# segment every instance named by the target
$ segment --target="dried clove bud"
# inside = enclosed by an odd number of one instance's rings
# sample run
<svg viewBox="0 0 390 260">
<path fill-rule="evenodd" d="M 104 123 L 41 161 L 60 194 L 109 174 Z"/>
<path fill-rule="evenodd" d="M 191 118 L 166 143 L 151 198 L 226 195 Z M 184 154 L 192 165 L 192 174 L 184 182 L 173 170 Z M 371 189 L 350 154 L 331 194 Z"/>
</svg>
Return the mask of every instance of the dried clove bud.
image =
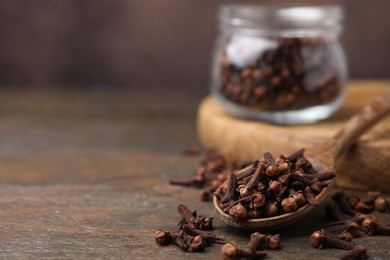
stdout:
<svg viewBox="0 0 390 260">
<path fill-rule="evenodd" d="M 359 213 L 357 213 L 354 217 L 353 219 L 360 225 L 360 229 L 368 235 L 370 236 L 373 235 L 390 235 L 390 225 L 385 225 L 378 223 L 378 222 L 375 216 L 371 215 L 366 215 Z"/>
<path fill-rule="evenodd" d="M 272 177 L 272 178 L 278 175 L 279 171 L 279 167 L 276 165 L 269 165 L 266 169 L 266 174 L 268 177 Z"/>
<path fill-rule="evenodd" d="M 315 194 L 319 194 L 321 192 L 322 188 L 322 186 L 321 181 L 320 183 L 317 179 L 316 181 L 313 180 L 312 184 L 310 186 L 311 191 Z"/>
<path fill-rule="evenodd" d="M 192 238 L 190 245 L 190 250 L 193 252 L 197 251 L 201 251 L 204 250 L 205 245 L 204 244 L 203 238 L 200 236 L 196 236 Z"/>
<path fill-rule="evenodd" d="M 199 227 L 199 229 L 204 230 L 213 230 L 213 217 L 206 217 L 200 216 L 199 219 L 201 219 L 201 223 Z"/>
<path fill-rule="evenodd" d="M 361 201 L 359 202 L 355 205 L 356 212 L 357 211 L 363 213 L 371 213 L 375 208 L 375 206 L 371 204 L 367 204 L 362 201 Z"/>
<path fill-rule="evenodd" d="M 350 220 L 332 222 L 324 227 L 324 230 L 329 233 L 336 234 L 340 234 L 344 232 L 348 232 L 352 234 L 355 237 L 359 237 L 360 235 L 360 230 L 361 228 L 359 224 L 353 219 L 348 219 Z"/>
<path fill-rule="evenodd" d="M 260 167 L 258 164 L 257 168 L 251 178 L 249 182 L 241 189 L 240 190 L 240 195 L 243 197 L 245 197 L 251 194 L 253 194 L 252 193 L 257 181 L 260 179 L 262 173 L 263 163 Z"/>
<path fill-rule="evenodd" d="M 307 174 L 303 174 L 304 177 L 311 179 L 317 179 L 319 181 L 325 181 L 330 180 L 336 177 L 335 173 L 333 172 L 322 172 L 324 173 Z"/>
<path fill-rule="evenodd" d="M 155 234 L 155 240 L 157 244 L 162 245 L 169 245 L 170 243 L 171 236 L 170 236 L 169 232 L 159 229 Z"/>
<path fill-rule="evenodd" d="M 282 184 L 278 181 L 272 180 L 269 182 L 269 186 L 268 191 L 270 194 L 276 195 L 274 194 L 279 194 L 282 188 Z"/>
<path fill-rule="evenodd" d="M 368 234 L 374 234 L 374 231 L 377 226 L 377 221 L 376 217 L 368 215 L 366 215 L 362 221 L 361 223 L 361 227 L 362 231 L 363 231 Z"/>
<path fill-rule="evenodd" d="M 338 238 L 329 234 L 324 232 L 324 230 L 319 230 L 321 231 L 316 231 L 311 235 L 310 240 L 313 247 L 318 249 L 327 248 L 338 248 L 348 250 L 352 249 L 354 245 L 352 242 L 345 241 Z"/>
<path fill-rule="evenodd" d="M 332 197 L 332 198 L 338 205 L 341 211 L 342 212 L 350 215 L 353 216 L 356 212 L 352 207 L 347 201 L 345 196 L 343 192 L 336 192 Z"/>
<path fill-rule="evenodd" d="M 342 260 L 363 259 L 367 259 L 368 258 L 367 249 L 364 247 L 360 245 L 356 245 L 355 247 L 347 251 L 340 255 L 339 259 Z"/>
<path fill-rule="evenodd" d="M 275 160 L 272 154 L 268 152 L 267 152 L 265 153 L 264 154 L 264 160 L 266 164 L 271 165 L 275 163 Z"/>
<path fill-rule="evenodd" d="M 341 240 L 350 241 L 348 242 L 353 241 L 351 240 L 355 238 L 355 236 L 351 234 L 351 233 L 347 231 L 343 231 L 339 236 L 339 237 Z"/>
<path fill-rule="evenodd" d="M 194 228 L 194 226 L 190 224 L 187 224 L 182 227 L 183 231 L 190 235 L 195 236 L 200 236 L 203 238 L 205 245 L 209 245 L 217 241 L 221 241 L 225 240 L 225 238 L 214 235 L 212 232 L 206 231 L 201 230 Z"/>
<path fill-rule="evenodd" d="M 390 234 L 390 226 L 386 225 L 377 224 L 377 225 L 374 230 L 373 235 L 384 235 L 389 236 Z"/>
<path fill-rule="evenodd" d="M 374 202 L 375 208 L 376 210 L 383 213 L 386 213 L 390 211 L 390 202 L 387 200 L 380 196 L 378 196 L 375 200 L 375 204 Z"/>
<path fill-rule="evenodd" d="M 284 163 L 279 163 L 278 166 L 278 171 L 281 173 L 287 172 L 289 170 L 289 166 L 290 167 L 288 162 L 282 162 Z"/>
<path fill-rule="evenodd" d="M 375 201 L 378 196 L 380 196 L 381 192 L 379 191 L 369 191 L 367 194 L 367 196 L 361 199 L 361 203 L 362 202 L 367 205 L 374 205 Z"/>
<path fill-rule="evenodd" d="M 182 228 L 180 227 L 183 226 L 183 225 L 188 223 L 186 219 L 183 217 L 182 217 L 178 223 L 177 226 L 178 228 Z M 197 214 L 196 210 L 192 210 L 191 213 L 194 218 L 195 216 L 196 218 Z"/>
<path fill-rule="evenodd" d="M 276 250 L 280 249 L 280 240 L 281 242 L 280 235 L 278 234 L 274 235 L 267 235 L 267 248 L 269 249 Z"/>
<path fill-rule="evenodd" d="M 287 157 L 286 156 L 286 160 L 292 162 L 290 161 L 295 161 L 304 154 L 305 150 L 306 149 L 302 148 L 296 151 L 292 154 Z"/>
<path fill-rule="evenodd" d="M 247 214 L 249 218 L 260 218 L 264 216 L 264 213 L 262 209 L 254 209 L 256 210 L 251 210 L 247 211 Z"/>
<path fill-rule="evenodd" d="M 228 178 L 229 174 L 250 164 L 249 162 L 240 163 L 236 161 L 213 150 L 207 150 L 204 154 L 204 158 L 199 161 L 201 165 L 195 170 L 193 179 L 188 181 L 175 180 L 171 180 L 169 184 L 175 185 L 179 185 L 189 187 L 189 186 L 193 187 L 202 188 L 202 191 L 200 193 L 200 199 L 203 201 L 211 201 L 213 197 L 214 193 L 223 182 Z M 254 170 L 252 166 L 251 168 L 237 175 L 237 179 L 253 174 Z"/>
<path fill-rule="evenodd" d="M 298 209 L 298 205 L 296 201 L 293 197 L 289 197 L 282 200 L 281 205 L 284 211 L 287 212 L 292 212 Z"/>
<path fill-rule="evenodd" d="M 279 211 L 277 202 L 274 202 L 266 204 L 265 210 L 266 208 L 266 214 L 268 217 L 272 217 L 278 215 Z"/>
<path fill-rule="evenodd" d="M 301 191 L 298 192 L 292 195 L 292 199 L 293 197 L 294 199 L 298 205 L 298 207 L 300 207 L 306 204 L 306 200 L 305 197 Z"/>
<path fill-rule="evenodd" d="M 251 208 L 260 208 L 265 205 L 265 203 L 266 199 L 264 195 L 260 193 L 257 193 L 253 199 L 250 205 Z"/>
<path fill-rule="evenodd" d="M 235 259 L 242 258 L 253 259 L 257 259 L 265 257 L 267 253 L 263 251 L 255 251 L 253 252 L 249 250 L 245 250 L 241 249 L 237 246 L 231 243 L 226 243 L 221 249 L 221 253 L 222 259 Z"/>
<path fill-rule="evenodd" d="M 249 243 L 248 244 L 249 250 L 253 252 L 254 252 L 260 249 L 261 250 L 265 249 L 267 241 L 267 235 L 261 234 L 260 232 L 256 232 L 251 234 Z"/>
<path fill-rule="evenodd" d="M 357 196 L 350 196 L 346 198 L 347 203 L 353 208 L 355 208 L 355 207 L 360 200 L 361 199 Z"/>
<path fill-rule="evenodd" d="M 237 183 L 237 178 L 235 174 L 233 173 L 232 172 L 229 176 L 228 181 L 228 187 L 225 196 L 221 199 L 221 203 L 224 203 L 228 202 L 232 200 L 234 200 L 235 191 Z"/>
<path fill-rule="evenodd" d="M 309 187 L 306 187 L 304 191 L 304 194 L 305 198 L 310 205 L 314 206 L 318 206 L 319 204 L 317 200 L 316 200 L 314 195 Z"/>
<path fill-rule="evenodd" d="M 177 231 L 173 232 L 170 232 L 171 236 L 171 243 L 176 245 L 180 248 L 185 251 L 187 251 L 189 247 L 184 241 L 184 232 L 182 231 Z"/>
<path fill-rule="evenodd" d="M 263 234 L 259 232 L 256 232 L 251 234 L 250 238 L 249 247 L 250 250 L 253 251 L 260 249 L 262 250 L 265 249 L 277 250 L 280 249 L 280 243 L 281 239 L 279 234 L 274 235 L 268 234 Z"/>
<path fill-rule="evenodd" d="M 245 207 L 240 203 L 238 203 L 238 204 L 232 207 L 229 211 L 229 215 L 235 220 L 245 219 L 247 216 L 247 211 Z"/>
<path fill-rule="evenodd" d="M 201 219 L 198 218 L 193 215 L 190 209 L 186 206 L 182 204 L 179 204 L 178 208 L 178 212 L 182 217 L 183 218 L 187 221 L 187 223 L 193 224 L 198 228 L 202 223 Z"/>
<path fill-rule="evenodd" d="M 158 230 L 155 235 L 155 239 L 157 244 L 165 246 L 170 244 L 171 243 L 176 245 L 180 247 L 182 250 L 187 251 L 189 247 L 184 241 L 184 233 L 185 232 L 181 231 L 170 232 L 162 230 Z"/>
</svg>

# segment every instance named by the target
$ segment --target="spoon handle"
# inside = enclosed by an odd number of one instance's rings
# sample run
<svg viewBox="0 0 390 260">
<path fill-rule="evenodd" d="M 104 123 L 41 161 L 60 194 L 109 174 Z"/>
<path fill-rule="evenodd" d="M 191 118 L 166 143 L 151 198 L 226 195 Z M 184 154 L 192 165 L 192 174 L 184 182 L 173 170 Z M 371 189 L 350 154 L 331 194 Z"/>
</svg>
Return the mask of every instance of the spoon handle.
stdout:
<svg viewBox="0 0 390 260">
<path fill-rule="evenodd" d="M 335 144 L 334 151 L 334 159 L 337 160 L 344 152 L 350 148 L 353 143 L 363 134 L 383 118 L 390 112 L 390 91 L 387 91 L 372 102 L 364 107 L 361 111 L 350 119 L 344 126 L 333 138 Z"/>
</svg>

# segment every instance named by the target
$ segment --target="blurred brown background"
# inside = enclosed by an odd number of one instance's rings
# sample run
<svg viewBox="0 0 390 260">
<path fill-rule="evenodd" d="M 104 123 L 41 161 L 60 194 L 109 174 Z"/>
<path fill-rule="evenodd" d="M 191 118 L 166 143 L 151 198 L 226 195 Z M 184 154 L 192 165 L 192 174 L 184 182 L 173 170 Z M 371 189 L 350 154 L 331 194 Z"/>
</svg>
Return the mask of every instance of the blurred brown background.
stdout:
<svg viewBox="0 0 390 260">
<path fill-rule="evenodd" d="M 30 86 L 48 87 L 57 86 L 95 88 L 108 86 L 125 87 L 141 87 L 145 88 L 158 86 L 207 88 L 211 53 L 216 30 L 216 10 L 218 5 L 227 2 L 242 2 L 244 1 L 190 0 L 34 0 L 0 0 L 0 83 L 1 87 Z M 345 30 L 342 38 L 349 62 L 350 74 L 351 78 L 390 78 L 390 1 L 386 0 L 366 1 L 362 0 L 348 0 L 340 2 L 346 10 Z M 331 4 L 338 1 L 325 1 Z M 264 1 L 245 1 L 260 3 Z"/>
</svg>

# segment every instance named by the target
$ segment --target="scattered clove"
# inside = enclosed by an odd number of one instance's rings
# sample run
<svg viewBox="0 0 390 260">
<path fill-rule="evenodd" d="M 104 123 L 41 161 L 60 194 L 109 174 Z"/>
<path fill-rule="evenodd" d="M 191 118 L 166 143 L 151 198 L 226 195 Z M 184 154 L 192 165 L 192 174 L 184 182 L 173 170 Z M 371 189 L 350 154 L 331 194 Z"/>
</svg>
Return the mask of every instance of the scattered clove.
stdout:
<svg viewBox="0 0 390 260">
<path fill-rule="evenodd" d="M 360 229 L 368 235 L 370 236 L 377 235 L 384 235 L 389 236 L 390 234 L 390 226 L 381 224 L 377 221 L 376 217 L 372 215 L 368 215 L 360 214 L 360 213 L 355 216 L 355 219 L 358 219 L 360 225 Z"/>
<path fill-rule="evenodd" d="M 274 250 L 279 250 L 281 246 L 280 245 L 280 240 L 281 242 L 280 235 L 278 234 L 274 235 L 267 235 L 267 239 L 266 248 Z"/>
<path fill-rule="evenodd" d="M 362 259 L 366 259 L 368 258 L 367 249 L 364 247 L 360 245 L 356 245 L 355 247 L 347 251 L 340 255 L 339 259 L 341 260 L 345 260 Z"/>
<path fill-rule="evenodd" d="M 178 212 L 186 222 L 195 225 L 198 229 L 200 225 L 201 224 L 201 220 L 193 215 L 193 212 L 186 206 L 182 204 L 179 204 L 178 208 Z"/>
<path fill-rule="evenodd" d="M 366 213 L 372 213 L 370 212 L 374 211 L 375 207 L 376 206 L 369 204 L 364 203 L 366 202 L 360 201 L 355 205 L 355 208 L 357 212 Z"/>
<path fill-rule="evenodd" d="M 251 234 L 249 243 L 248 244 L 249 250 L 251 250 L 253 252 L 259 249 L 263 250 L 264 249 L 266 248 L 267 239 L 267 235 L 263 234 L 260 233 L 260 232 L 256 232 L 252 234 Z"/>
<path fill-rule="evenodd" d="M 181 230 L 172 232 L 166 231 L 160 229 L 160 230 L 157 231 L 155 235 L 155 239 L 157 244 L 165 246 L 170 244 L 174 244 L 186 251 L 188 250 L 188 246 L 184 241 L 184 232 L 180 231 Z"/>
<path fill-rule="evenodd" d="M 390 201 L 383 198 L 384 197 L 378 196 L 375 200 L 374 205 L 376 210 L 382 213 L 385 213 L 390 212 Z"/>
<path fill-rule="evenodd" d="M 181 217 L 182 217 L 178 224 L 177 223 L 178 230 L 173 232 L 167 231 L 160 229 L 155 233 L 155 239 L 156 243 L 162 246 L 166 246 L 170 244 L 176 245 L 184 251 L 192 252 L 196 252 L 203 251 L 205 247 L 209 246 L 213 243 L 225 239 L 214 235 L 212 232 L 204 230 L 211 230 L 213 217 L 209 217 L 197 216 L 196 210 L 191 211 L 188 207 L 182 204 L 178 204 L 178 211 Z"/>
<path fill-rule="evenodd" d="M 221 254 L 223 259 L 237 259 L 242 258 L 257 259 L 265 257 L 268 254 L 262 250 L 269 249 L 276 250 L 280 249 L 280 235 L 278 234 L 274 235 L 270 234 L 263 234 L 259 232 L 251 233 L 250 239 L 247 250 L 242 249 L 232 243 L 228 243 L 223 246 L 221 250 Z"/>
<path fill-rule="evenodd" d="M 352 218 L 345 220 L 340 220 L 327 224 L 324 228 L 319 231 L 316 231 L 312 234 L 310 239 L 312 246 L 319 249 L 327 247 L 331 247 L 349 250 L 345 252 L 338 259 L 364 259 L 368 258 L 367 249 L 360 245 L 354 246 L 352 241 L 354 238 L 361 237 L 363 234 L 368 236 L 381 235 L 390 235 L 390 225 L 385 225 L 378 223 L 377 218 L 372 215 L 368 215 L 357 212 Z M 368 203 L 365 199 L 366 203 L 370 204 L 374 203 L 379 197 L 378 193 L 372 193 L 368 196 L 373 196 Z M 348 199 L 345 201 L 354 201 L 352 200 Z"/>
<path fill-rule="evenodd" d="M 222 259 L 226 259 L 226 260 L 243 258 L 252 259 L 258 259 L 267 256 L 267 253 L 263 251 L 257 251 L 245 250 L 241 249 L 236 245 L 232 243 L 226 243 L 221 249 L 221 253 Z"/>
<path fill-rule="evenodd" d="M 195 170 L 193 179 L 185 181 L 181 180 L 171 180 L 170 183 L 172 185 L 178 185 L 188 187 L 194 187 L 201 188 L 200 197 L 201 201 L 212 201 L 214 193 L 217 189 L 228 177 L 231 173 L 243 168 L 251 163 L 240 163 L 228 157 L 221 154 L 214 150 L 208 150 L 204 152 L 204 157 L 200 161 L 200 166 Z M 249 168 L 248 171 L 242 173 L 240 176 L 238 174 L 237 179 L 244 178 L 246 174 L 248 175 L 253 174 L 254 168 Z"/>
<path fill-rule="evenodd" d="M 212 230 L 213 228 L 212 224 L 213 218 L 214 217 L 205 217 L 201 216 L 197 217 L 196 214 L 196 210 L 192 211 L 186 206 L 182 204 L 179 204 L 178 209 L 179 214 L 183 217 L 182 218 L 177 225 L 179 229 L 180 227 L 188 223 L 193 224 L 197 229 L 206 230 Z"/>
<path fill-rule="evenodd" d="M 314 248 L 320 249 L 325 248 L 336 248 L 349 250 L 353 248 L 354 244 L 353 243 L 348 241 L 342 240 L 335 236 L 330 233 L 326 233 L 322 228 L 322 230 L 316 231 L 312 234 L 310 238 L 311 244 Z"/>
<path fill-rule="evenodd" d="M 345 196 L 343 192 L 337 192 L 332 196 L 333 202 L 326 206 L 327 211 L 326 212 L 328 218 L 334 220 L 345 220 L 356 214 L 357 212 L 367 214 L 373 212 L 375 209 L 379 212 L 385 213 L 390 212 L 390 201 L 380 196 L 380 192 L 376 191 L 371 191 L 363 198 L 356 196 Z"/>
<path fill-rule="evenodd" d="M 215 242 L 225 240 L 225 238 L 224 237 L 220 237 L 215 235 L 211 232 L 201 230 L 197 229 L 192 225 L 191 224 L 187 224 L 182 227 L 182 228 L 186 233 L 194 236 L 201 236 L 205 242 L 206 245 L 209 245 Z"/>
<path fill-rule="evenodd" d="M 333 200 L 337 203 L 339 207 L 342 212 L 350 215 L 353 216 L 356 212 L 353 208 L 348 202 L 343 192 L 336 192 L 332 197 Z"/>
<path fill-rule="evenodd" d="M 281 239 L 279 234 L 274 235 L 268 234 L 263 234 L 259 232 L 256 232 L 251 234 L 249 244 L 249 249 L 253 251 L 260 249 L 262 250 L 267 249 L 276 250 L 280 249 L 280 243 Z"/>
</svg>

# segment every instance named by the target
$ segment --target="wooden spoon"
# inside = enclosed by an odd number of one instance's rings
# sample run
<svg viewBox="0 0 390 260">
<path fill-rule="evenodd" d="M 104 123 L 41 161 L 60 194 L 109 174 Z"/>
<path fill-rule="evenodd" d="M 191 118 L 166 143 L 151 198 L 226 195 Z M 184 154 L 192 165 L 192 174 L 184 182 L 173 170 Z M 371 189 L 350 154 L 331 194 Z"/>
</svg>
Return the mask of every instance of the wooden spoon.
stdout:
<svg viewBox="0 0 390 260">
<path fill-rule="evenodd" d="M 335 163 L 345 151 L 349 149 L 356 140 L 363 134 L 383 118 L 390 112 L 390 91 L 387 91 L 385 94 L 378 97 L 371 103 L 367 105 L 357 114 L 350 119 L 338 133 L 328 140 L 313 147 L 307 149 L 304 156 L 310 161 L 317 172 L 335 172 Z M 223 221 L 235 227 L 250 229 L 273 229 L 283 227 L 294 223 L 316 207 L 308 204 L 293 212 L 287 213 L 273 217 L 241 220 L 237 221 L 220 209 L 217 196 L 214 196 L 213 201 L 217 216 Z M 333 182 L 331 182 L 328 187 L 324 188 L 316 197 L 317 201 L 320 203 L 325 199 L 330 192 Z M 244 171 L 246 168 L 238 172 Z"/>
</svg>

